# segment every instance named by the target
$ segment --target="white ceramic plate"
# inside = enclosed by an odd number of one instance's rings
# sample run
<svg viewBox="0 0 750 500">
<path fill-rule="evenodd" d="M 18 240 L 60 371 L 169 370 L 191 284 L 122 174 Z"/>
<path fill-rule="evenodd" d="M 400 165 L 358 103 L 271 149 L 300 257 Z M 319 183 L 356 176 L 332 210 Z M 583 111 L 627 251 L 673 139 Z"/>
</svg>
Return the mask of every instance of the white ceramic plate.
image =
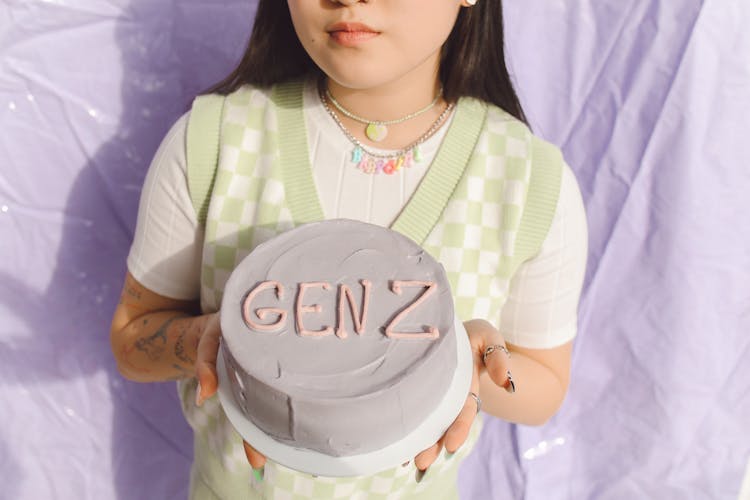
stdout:
<svg viewBox="0 0 750 500">
<path fill-rule="evenodd" d="M 222 353 L 218 354 L 217 367 L 219 379 L 219 397 L 224 410 L 233 426 L 245 440 L 269 459 L 287 467 L 303 472 L 319 476 L 340 477 L 371 475 L 399 465 L 414 458 L 418 453 L 436 443 L 457 416 L 464 404 L 470 388 L 473 367 L 473 363 L 469 341 L 462 323 L 456 318 L 455 327 L 457 342 L 457 367 L 445 396 L 436 409 L 421 425 L 401 440 L 376 451 L 355 455 L 340 457 L 331 456 L 316 451 L 293 447 L 275 440 L 253 424 L 244 414 L 233 398 L 229 384 Z"/>
</svg>

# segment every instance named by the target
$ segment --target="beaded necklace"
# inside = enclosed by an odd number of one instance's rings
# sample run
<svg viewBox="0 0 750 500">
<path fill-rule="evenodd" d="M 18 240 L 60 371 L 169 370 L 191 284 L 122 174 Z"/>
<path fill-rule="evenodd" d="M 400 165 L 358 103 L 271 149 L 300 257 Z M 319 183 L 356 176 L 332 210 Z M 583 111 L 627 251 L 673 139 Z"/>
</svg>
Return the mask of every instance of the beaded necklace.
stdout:
<svg viewBox="0 0 750 500">
<path fill-rule="evenodd" d="M 369 150 L 356 138 L 352 135 L 329 106 L 326 97 L 326 92 L 321 89 L 319 96 L 325 109 L 355 148 L 350 153 L 350 162 L 355 164 L 358 169 L 367 174 L 376 174 L 382 172 L 390 176 L 403 168 L 407 168 L 423 160 L 419 146 L 432 136 L 439 129 L 454 107 L 454 103 L 450 103 L 425 133 L 409 145 L 393 153 L 383 154 Z"/>
<path fill-rule="evenodd" d="M 340 113 L 356 121 L 366 124 L 365 133 L 369 139 L 375 142 L 380 142 L 386 138 L 388 134 L 388 130 L 387 126 L 402 123 L 418 116 L 428 111 L 434 107 L 442 95 L 442 86 L 438 93 L 431 103 L 419 110 L 397 119 L 383 121 L 379 120 L 368 120 L 357 115 L 344 108 L 333 96 L 327 87 L 325 93 L 326 97 Z"/>
</svg>

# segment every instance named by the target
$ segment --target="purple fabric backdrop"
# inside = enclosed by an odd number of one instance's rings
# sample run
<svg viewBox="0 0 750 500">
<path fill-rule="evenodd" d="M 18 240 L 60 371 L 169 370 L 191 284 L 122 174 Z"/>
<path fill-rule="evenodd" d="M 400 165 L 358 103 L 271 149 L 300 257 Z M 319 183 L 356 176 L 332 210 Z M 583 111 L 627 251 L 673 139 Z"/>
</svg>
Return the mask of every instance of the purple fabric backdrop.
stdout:
<svg viewBox="0 0 750 500">
<path fill-rule="evenodd" d="M 750 122 L 750 3 L 746 1 L 575 0 L 568 2 L 506 2 L 509 64 L 535 132 L 561 146 L 578 177 L 588 212 L 590 248 L 570 394 L 560 413 L 543 428 L 516 427 L 490 418 L 480 445 L 462 467 L 460 486 L 463 499 L 528 499 L 737 498 L 750 451 L 750 343 L 749 226 L 746 198 L 750 185 L 748 126 Z M 118 376 L 108 347 L 108 326 L 125 272 L 124 261 L 132 237 L 140 189 L 148 163 L 164 133 L 197 92 L 225 75 L 242 52 L 256 3 L 249 0 L 7 0 L 0 5 L 0 237 L 0 401 L 4 417 L 0 432 L 0 476 L 5 479 L 0 499 L 184 499 L 192 444 L 172 384 L 138 385 Z"/>
</svg>

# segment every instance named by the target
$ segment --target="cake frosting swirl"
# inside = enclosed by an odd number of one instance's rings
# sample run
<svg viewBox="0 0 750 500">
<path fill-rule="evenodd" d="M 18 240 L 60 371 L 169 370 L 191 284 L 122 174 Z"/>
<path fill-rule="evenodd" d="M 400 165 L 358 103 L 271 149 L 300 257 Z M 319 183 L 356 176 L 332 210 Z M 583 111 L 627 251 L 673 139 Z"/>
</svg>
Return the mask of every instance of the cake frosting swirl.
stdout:
<svg viewBox="0 0 750 500">
<path fill-rule="evenodd" d="M 233 272 L 225 288 L 221 312 L 223 355 L 234 399 L 251 422 L 277 441 L 299 448 L 313 450 L 333 456 L 346 456 L 374 451 L 394 443 L 417 427 L 439 405 L 456 367 L 456 339 L 452 295 L 443 267 L 416 243 L 394 231 L 361 222 L 339 219 L 302 225 L 256 247 Z"/>
</svg>

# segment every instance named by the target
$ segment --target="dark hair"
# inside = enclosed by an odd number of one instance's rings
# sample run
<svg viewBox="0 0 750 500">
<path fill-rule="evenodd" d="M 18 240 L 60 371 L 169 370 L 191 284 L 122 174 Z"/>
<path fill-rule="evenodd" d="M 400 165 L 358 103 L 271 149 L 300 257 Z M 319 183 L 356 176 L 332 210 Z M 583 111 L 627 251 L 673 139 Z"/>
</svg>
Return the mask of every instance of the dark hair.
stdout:
<svg viewBox="0 0 750 500">
<path fill-rule="evenodd" d="M 529 125 L 513 86 L 505 64 L 504 50 L 502 4 L 500 0 L 482 0 L 471 8 L 461 8 L 456 22 L 442 50 L 441 64 L 439 73 L 446 101 L 454 101 L 463 96 L 474 97 L 497 106 Z M 287 2 L 280 0 L 259 0 L 252 32 L 247 48 L 238 66 L 223 80 L 209 89 L 207 93 L 229 94 L 244 84 L 266 87 L 300 77 L 322 73 L 303 48 L 294 30 Z"/>
</svg>

